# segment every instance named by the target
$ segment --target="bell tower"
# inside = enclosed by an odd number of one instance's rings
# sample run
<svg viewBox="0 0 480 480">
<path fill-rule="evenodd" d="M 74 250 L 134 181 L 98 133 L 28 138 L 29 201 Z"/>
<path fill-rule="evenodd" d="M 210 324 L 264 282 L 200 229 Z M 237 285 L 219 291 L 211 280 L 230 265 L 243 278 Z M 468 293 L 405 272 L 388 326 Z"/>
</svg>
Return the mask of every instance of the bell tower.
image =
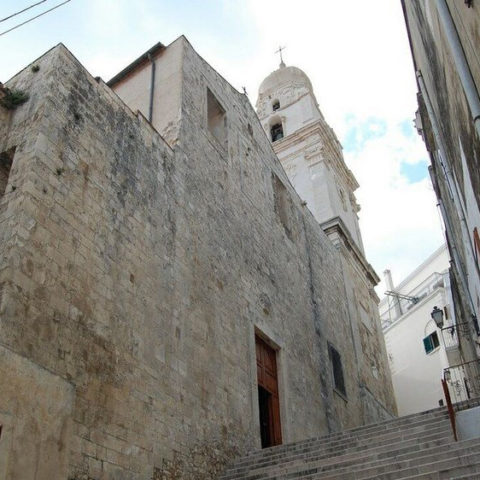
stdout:
<svg viewBox="0 0 480 480">
<path fill-rule="evenodd" d="M 353 192 L 359 187 L 356 179 L 344 162 L 341 146 L 333 130 L 326 122 L 320 110 L 310 81 L 306 74 L 297 67 L 287 66 L 282 61 L 279 68 L 268 76 L 261 84 L 256 109 L 264 130 L 272 142 L 275 151 L 293 185 L 321 226 L 325 228 L 333 222 L 339 222 L 359 250 L 363 253 L 363 245 L 359 227 L 357 213 L 360 209 Z"/>
<path fill-rule="evenodd" d="M 278 69 L 269 75 L 261 84 L 256 107 L 260 121 L 270 141 L 292 184 L 333 244 L 340 252 L 350 323 L 354 339 L 354 350 L 357 379 L 361 389 L 361 399 L 365 423 L 373 421 L 377 415 L 372 413 L 381 408 L 374 398 L 388 399 L 387 385 L 392 385 L 388 365 L 385 361 L 386 351 L 378 311 L 379 300 L 374 289 L 380 279 L 365 257 L 358 219 L 359 208 L 354 193 L 359 186 L 353 174 L 345 163 L 341 146 L 334 132 L 325 120 L 319 108 L 310 80 L 301 69 L 285 65 L 282 60 Z"/>
</svg>

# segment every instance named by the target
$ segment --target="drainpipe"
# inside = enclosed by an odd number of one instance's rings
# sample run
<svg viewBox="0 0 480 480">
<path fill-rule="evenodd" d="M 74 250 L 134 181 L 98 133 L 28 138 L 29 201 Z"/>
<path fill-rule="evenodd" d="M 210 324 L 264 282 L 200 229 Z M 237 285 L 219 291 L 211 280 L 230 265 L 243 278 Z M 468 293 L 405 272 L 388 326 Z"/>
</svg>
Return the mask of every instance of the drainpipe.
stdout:
<svg viewBox="0 0 480 480">
<path fill-rule="evenodd" d="M 437 0 L 436 2 L 439 15 L 449 45 L 452 53 L 460 80 L 473 118 L 474 124 L 478 136 L 480 139 L 480 98 L 468 64 L 465 55 L 464 51 L 449 9 L 446 0 Z"/>
<path fill-rule="evenodd" d="M 149 61 L 150 59 L 151 65 L 151 76 L 150 91 L 149 106 L 149 110 L 148 119 L 150 123 L 152 122 L 153 110 L 154 89 L 155 75 L 155 62 L 151 54 L 149 52 L 148 57 Z"/>
</svg>

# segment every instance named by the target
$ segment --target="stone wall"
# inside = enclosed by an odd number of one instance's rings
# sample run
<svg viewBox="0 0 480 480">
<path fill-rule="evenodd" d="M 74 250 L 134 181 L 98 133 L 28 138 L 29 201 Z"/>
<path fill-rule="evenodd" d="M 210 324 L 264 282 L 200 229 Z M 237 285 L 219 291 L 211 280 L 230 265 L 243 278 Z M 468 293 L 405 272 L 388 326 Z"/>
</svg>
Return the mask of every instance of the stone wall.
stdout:
<svg viewBox="0 0 480 480">
<path fill-rule="evenodd" d="M 479 246 L 475 251 L 475 230 L 480 230 L 480 140 L 475 131 L 474 122 L 446 33 L 435 2 L 431 0 L 412 1 L 404 0 L 403 4 L 415 68 L 421 75 L 425 86 L 419 94 L 419 109 L 422 122 L 421 131 L 432 161 L 432 178 L 447 229 L 447 242 L 452 260 L 453 275 L 455 279 L 457 321 L 471 323 L 472 335 L 464 351 L 466 361 L 476 358 L 480 353 L 472 315 L 479 316 L 480 292 Z M 474 1 L 470 7 L 467 3 L 448 0 L 446 4 L 462 46 L 466 61 L 476 86 L 477 96 L 480 89 L 480 64 L 477 53 L 480 46 L 480 24 L 479 5 Z M 427 104 L 431 104 L 431 112 L 427 111 Z"/>
<path fill-rule="evenodd" d="M 0 390 L 0 418 L 8 427 L 8 443 L 0 443 L 0 465 L 12 479 L 29 458 L 34 465 L 21 478 L 48 479 L 213 479 L 234 456 L 260 446 L 254 334 L 260 334 L 277 348 L 283 440 L 287 442 L 362 423 L 362 413 L 357 410 L 358 386 L 349 376 L 355 373 L 340 257 L 292 189 L 246 97 L 237 92 L 195 53 L 182 37 L 178 77 L 183 79 L 178 142 L 173 151 L 141 114 L 135 114 L 101 80 L 95 81 L 61 44 L 37 61 L 39 72 L 27 68 L 8 83 L 31 94 L 29 101 L 8 115 L 0 127 L 1 151 L 17 146 L 6 194 L 0 201 L 0 322 L 1 367 L 15 373 L 11 391 Z M 344 419 L 336 418 L 327 343 L 332 340 L 343 355 L 350 401 L 344 405 Z M 227 119 L 227 148 L 222 147 L 208 129 L 206 119 L 207 86 L 225 110 Z M 287 218 L 282 220 L 275 206 L 273 174 L 283 183 Z M 22 440 L 30 432 L 30 444 Z"/>
</svg>

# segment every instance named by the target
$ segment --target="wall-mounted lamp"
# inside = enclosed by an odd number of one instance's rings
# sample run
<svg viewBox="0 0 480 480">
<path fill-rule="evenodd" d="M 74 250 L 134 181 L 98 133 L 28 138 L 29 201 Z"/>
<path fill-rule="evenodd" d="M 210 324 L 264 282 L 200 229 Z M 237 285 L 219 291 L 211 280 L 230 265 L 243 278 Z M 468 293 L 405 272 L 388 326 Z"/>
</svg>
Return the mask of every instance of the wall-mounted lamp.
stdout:
<svg viewBox="0 0 480 480">
<path fill-rule="evenodd" d="M 444 316 L 443 311 L 436 306 L 434 306 L 433 311 L 432 309 L 431 316 L 432 318 L 435 322 L 438 328 L 442 328 L 444 324 Z"/>
</svg>

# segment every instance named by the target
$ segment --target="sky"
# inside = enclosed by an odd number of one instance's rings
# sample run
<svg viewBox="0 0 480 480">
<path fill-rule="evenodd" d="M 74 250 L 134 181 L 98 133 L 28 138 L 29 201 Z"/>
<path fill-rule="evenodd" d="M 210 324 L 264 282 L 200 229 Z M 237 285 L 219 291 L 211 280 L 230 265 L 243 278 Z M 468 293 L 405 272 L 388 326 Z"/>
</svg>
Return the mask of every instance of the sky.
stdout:
<svg viewBox="0 0 480 480">
<path fill-rule="evenodd" d="M 398 283 L 444 242 L 443 230 L 428 172 L 428 155 L 413 125 L 416 108 L 416 84 L 400 0 L 198 0 L 72 0 L 57 9 L 0 37 L 0 81 L 5 81 L 59 42 L 63 42 L 92 74 L 107 80 L 159 41 L 166 45 L 184 34 L 199 54 L 240 91 L 244 86 L 254 106 L 258 87 L 263 79 L 279 66 L 279 58 L 275 51 L 282 45 L 285 64 L 300 67 L 310 77 L 321 111 L 343 145 L 345 160 L 361 186 L 355 193 L 361 209 L 359 216 L 366 256 L 382 280 L 384 269 L 391 269 L 394 281 Z M 0 33 L 58 4 L 64 0 L 44 0 L 41 4 L 0 24 Z M 38 1 L 34 0 L 1 0 L 0 5 L 0 20 Z M 385 289 L 383 280 L 376 292 L 382 297 Z"/>
</svg>

